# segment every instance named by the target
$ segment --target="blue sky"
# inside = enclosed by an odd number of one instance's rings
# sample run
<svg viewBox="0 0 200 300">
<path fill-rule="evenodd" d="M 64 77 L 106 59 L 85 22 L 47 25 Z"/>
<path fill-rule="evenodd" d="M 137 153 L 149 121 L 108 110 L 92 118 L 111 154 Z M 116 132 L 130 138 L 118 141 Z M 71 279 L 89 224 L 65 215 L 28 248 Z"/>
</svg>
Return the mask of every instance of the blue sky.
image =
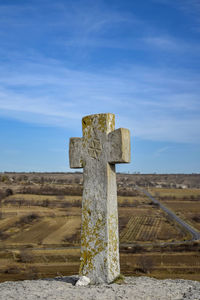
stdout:
<svg viewBox="0 0 200 300">
<path fill-rule="evenodd" d="M 198 173 L 200 169 L 200 0 L 194 0 L 125 0 L 71 0 L 39 0 L 0 0 L 0 154 L 0 171 L 70 171 L 68 161 L 68 142 L 70 137 L 81 136 L 81 118 L 88 114 L 109 112 L 116 114 L 116 128 L 120 127 L 129 128 L 131 132 L 132 158 L 131 164 L 117 166 L 117 171 L 152 173 Z"/>
</svg>

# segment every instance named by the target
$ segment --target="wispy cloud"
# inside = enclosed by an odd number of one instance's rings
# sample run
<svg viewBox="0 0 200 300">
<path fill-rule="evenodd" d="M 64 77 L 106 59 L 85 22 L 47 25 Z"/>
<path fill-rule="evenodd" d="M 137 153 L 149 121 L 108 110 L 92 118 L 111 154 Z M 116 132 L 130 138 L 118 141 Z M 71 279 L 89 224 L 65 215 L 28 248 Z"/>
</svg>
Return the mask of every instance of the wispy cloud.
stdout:
<svg viewBox="0 0 200 300">
<path fill-rule="evenodd" d="M 182 9 L 186 12 L 191 13 L 193 15 L 200 15 L 200 4 L 199 0 L 179 0 L 179 4 L 181 9 Z"/>
<path fill-rule="evenodd" d="M 25 51 L 31 51 L 33 47 L 31 40 L 36 40 L 41 43 L 46 36 L 50 36 L 48 43 L 51 47 L 64 45 L 65 50 L 70 47 L 79 55 L 83 49 L 79 52 L 79 48 L 87 48 L 88 52 L 90 47 L 99 48 L 104 48 L 136 50 L 140 50 L 144 51 L 155 50 L 182 52 L 192 52 L 199 55 L 200 49 L 200 43 L 188 43 L 181 39 L 159 31 L 157 27 L 146 20 L 138 17 L 132 12 L 124 11 L 123 12 L 116 9 L 112 9 L 102 1 L 70 1 L 68 0 L 66 4 L 64 1 L 52 2 L 42 2 L 38 6 L 31 3 L 26 3 L 22 5 L 0 5 L 0 26 L 1 44 L 12 48 L 13 42 L 21 41 L 21 46 L 28 41 L 28 47 L 25 47 Z M 177 8 L 182 9 L 198 11 L 198 1 L 192 0 L 186 0 L 178 1 Z M 174 1 L 166 0 L 153 0 L 162 3 L 169 3 L 175 6 Z M 48 11 L 51 13 L 45 14 L 44 12 L 48 3 Z M 9 29 L 11 34 L 6 34 Z M 20 33 L 23 30 L 24 35 Z M 25 41 L 22 39 L 26 37 Z"/>
<path fill-rule="evenodd" d="M 173 39 L 160 36 L 161 37 L 157 36 L 158 37 L 154 36 L 156 37 L 147 37 L 143 39 L 145 43 L 150 45 L 153 46 L 163 49 L 168 50 L 178 50 L 180 49 L 179 45 L 176 40 L 173 40 Z"/>
<path fill-rule="evenodd" d="M 138 37 L 132 38 L 122 38 L 118 39 L 94 37 L 83 37 L 81 36 L 67 39 L 66 41 L 57 41 L 58 44 L 63 45 L 67 48 L 68 47 L 78 48 L 76 47 L 85 48 L 98 48 L 102 49 L 105 48 L 125 50 L 137 50 L 145 52 L 156 51 L 158 54 L 158 51 L 163 51 L 163 53 L 169 52 L 175 55 L 179 54 L 183 54 L 194 55 L 198 57 L 200 56 L 200 43 L 195 43 L 193 42 L 187 43 L 183 40 L 167 36 L 145 35 L 143 37 L 137 38 Z"/>
<path fill-rule="evenodd" d="M 173 148 L 169 146 L 165 146 L 165 147 L 160 148 L 155 151 L 154 156 L 157 157 L 161 156 L 162 154 L 168 151 L 169 151 L 169 149 Z"/>
<path fill-rule="evenodd" d="M 134 135 L 142 138 L 162 141 L 195 142 L 200 141 L 199 96 L 200 92 L 198 71 L 196 71 L 196 60 L 194 70 L 190 69 L 190 63 L 195 57 L 199 57 L 200 47 L 197 41 L 188 44 L 186 40 L 161 31 L 144 18 L 139 18 L 132 12 L 118 10 L 110 7 L 103 1 L 66 1 L 51 2 L 47 1 L 35 1 L 41 5 L 35 5 L 31 2 L 23 5 L 1 5 L 0 15 L 1 55 L 0 84 L 0 114 L 27 122 L 67 127 L 74 130 L 83 115 L 102 112 L 115 112 L 120 123 L 132 129 Z M 48 14 L 44 13 L 48 2 Z M 182 66 L 176 60 L 185 61 Z M 192 1 L 192 5 L 198 5 L 197 1 Z M 167 57 L 163 64 L 163 54 Z"/>
<path fill-rule="evenodd" d="M 10 116 L 28 122 L 33 122 L 68 127 L 72 130 L 83 115 L 101 112 L 113 112 L 117 114 L 120 122 L 132 129 L 135 135 L 142 138 L 156 140 L 164 140 L 184 142 L 196 142 L 200 140 L 200 133 L 198 128 L 200 128 L 199 113 L 200 109 L 198 99 L 199 90 L 198 85 L 199 80 L 198 75 L 183 75 L 185 72 L 169 70 L 162 71 L 150 68 L 143 68 L 139 66 L 121 66 L 113 70 L 102 71 L 98 73 L 94 72 L 73 70 L 61 66 L 59 62 L 52 61 L 34 64 L 24 62 L 20 67 L 15 66 L 15 71 L 6 70 L 6 66 L 2 71 L 0 78 L 1 89 L 0 92 L 0 114 Z"/>
</svg>

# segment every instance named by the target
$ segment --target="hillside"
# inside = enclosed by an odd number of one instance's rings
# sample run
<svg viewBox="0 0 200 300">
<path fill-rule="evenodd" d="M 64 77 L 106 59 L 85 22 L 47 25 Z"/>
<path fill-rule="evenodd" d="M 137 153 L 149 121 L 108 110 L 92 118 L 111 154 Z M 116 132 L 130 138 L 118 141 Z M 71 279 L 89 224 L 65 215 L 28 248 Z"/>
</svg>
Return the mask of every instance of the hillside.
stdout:
<svg viewBox="0 0 200 300">
<path fill-rule="evenodd" d="M 1 206 L 0 219 L 0 281 L 49 277 L 54 277 L 58 275 L 70 275 L 78 273 L 80 261 L 81 202 L 82 186 L 82 173 L 6 173 L 0 175 L 0 202 Z M 120 256 L 121 272 L 127 276 L 146 274 L 160 278 L 179 278 L 200 280 L 200 242 L 191 240 L 191 235 L 171 219 L 141 191 L 147 189 L 157 199 L 195 229 L 200 231 L 200 190 L 195 180 L 200 175 L 161 175 L 117 174 L 118 190 L 119 227 L 120 247 Z M 178 184 L 189 184 L 194 188 L 170 188 L 172 179 L 177 177 Z M 165 188 L 155 187 L 161 178 L 165 180 Z M 137 181 L 137 187 L 142 186 L 141 190 L 135 187 Z"/>
</svg>

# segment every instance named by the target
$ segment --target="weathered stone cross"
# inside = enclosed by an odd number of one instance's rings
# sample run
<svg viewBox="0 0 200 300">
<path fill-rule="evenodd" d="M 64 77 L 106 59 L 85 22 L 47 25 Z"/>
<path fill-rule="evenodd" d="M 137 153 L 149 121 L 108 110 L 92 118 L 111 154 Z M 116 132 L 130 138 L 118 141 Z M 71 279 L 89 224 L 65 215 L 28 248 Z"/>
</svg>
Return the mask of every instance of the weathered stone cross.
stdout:
<svg viewBox="0 0 200 300">
<path fill-rule="evenodd" d="M 120 273 L 119 258 L 118 210 L 117 209 L 117 195 L 115 163 L 126 163 L 130 162 L 130 134 L 128 129 L 122 128 L 115 130 L 115 115 L 109 114 L 98 114 L 87 116 L 82 119 L 83 138 L 71 138 L 69 151 L 70 165 L 71 168 L 83 168 L 83 176 L 84 183 L 82 205 L 81 253 L 81 258 L 80 275 L 88 276 L 93 284 L 113 281 Z"/>
</svg>

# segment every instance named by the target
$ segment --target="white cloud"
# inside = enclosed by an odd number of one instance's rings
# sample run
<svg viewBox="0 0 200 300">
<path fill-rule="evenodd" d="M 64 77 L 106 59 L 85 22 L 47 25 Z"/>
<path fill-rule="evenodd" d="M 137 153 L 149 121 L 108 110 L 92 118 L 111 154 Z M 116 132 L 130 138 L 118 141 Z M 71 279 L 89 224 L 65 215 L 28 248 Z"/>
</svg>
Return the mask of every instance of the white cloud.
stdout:
<svg viewBox="0 0 200 300">
<path fill-rule="evenodd" d="M 146 139 L 165 141 L 190 142 L 198 142 L 200 139 L 199 100 L 198 102 L 200 89 L 198 85 L 199 79 L 198 75 L 187 74 L 181 70 L 177 71 L 167 69 L 163 70 L 148 68 L 144 68 L 137 66 L 122 66 L 112 70 L 95 72 L 72 70 L 62 66 L 60 62 L 44 60 L 36 63 L 24 62 L 19 66 L 15 66 L 15 71 L 9 71 L 5 65 L 0 75 L 0 114 L 19 119 L 28 122 L 47 124 L 54 126 L 62 126 L 70 128 L 72 131 L 80 123 L 82 116 L 93 113 L 108 112 L 116 113 L 117 120 L 117 124 L 130 128 L 134 135 Z"/>
<path fill-rule="evenodd" d="M 117 114 L 118 125 L 131 128 L 135 136 L 147 139 L 167 141 L 190 142 L 200 141 L 199 100 L 200 89 L 199 84 L 200 79 L 198 74 L 176 64 L 173 68 L 167 67 L 167 62 L 159 68 L 154 66 L 152 60 L 147 68 L 142 65 L 145 55 L 154 50 L 156 54 L 156 63 L 158 55 L 165 53 L 180 56 L 186 53 L 193 57 L 194 55 L 199 56 L 199 42 L 193 42 L 188 45 L 187 41 L 160 32 L 159 28 L 155 28 L 144 19 L 140 20 L 132 13 L 112 9 L 102 1 L 77 1 L 67 1 L 67 6 L 64 1 L 53 2 L 45 1 L 35 1 L 41 5 L 1 5 L 0 16 L 1 52 L 0 87 L 0 114 L 27 122 L 68 127 L 73 131 L 80 122 L 81 117 L 87 114 L 103 112 L 112 112 Z M 92 59 L 88 68 L 81 65 L 80 57 L 84 56 L 83 47 L 85 47 L 86 56 L 92 52 L 90 48 L 108 48 L 123 51 L 128 50 L 119 62 L 98 66 L 98 57 L 94 57 L 97 64 L 94 68 Z M 136 65 L 136 60 L 125 57 L 134 55 L 130 50 L 143 50 L 143 56 Z M 44 49 L 39 47 L 45 43 L 49 43 L 48 47 Z M 53 51 L 61 53 L 61 57 L 53 55 Z M 48 2 L 48 14 L 43 13 Z M 75 51 L 81 56 L 72 57 Z M 191 0 L 193 6 L 199 4 L 195 1 Z M 32 44 L 32 35 L 37 47 Z M 51 51 L 51 47 L 55 43 L 56 47 Z M 51 59 L 47 56 L 56 57 L 58 59 Z M 65 55 L 65 51 L 69 51 L 69 56 Z M 83 65 L 87 65 L 87 61 L 83 61 Z M 188 57 L 182 56 L 183 61 Z M 9 29 L 10 36 L 5 29 Z M 27 37 L 23 41 L 23 34 Z M 113 54 L 109 54 L 111 61 Z M 137 52 L 138 58 L 141 53 Z"/>
<path fill-rule="evenodd" d="M 173 39 L 162 37 L 156 36 L 154 37 L 147 37 L 143 39 L 145 43 L 146 43 L 153 46 L 167 50 L 175 50 L 180 49 L 179 46 L 179 44 L 175 41 L 171 40 Z"/>
<path fill-rule="evenodd" d="M 162 154 L 169 151 L 169 149 L 173 148 L 170 146 L 166 146 L 161 148 L 160 148 L 155 151 L 154 156 L 157 157 L 161 156 Z"/>
</svg>

